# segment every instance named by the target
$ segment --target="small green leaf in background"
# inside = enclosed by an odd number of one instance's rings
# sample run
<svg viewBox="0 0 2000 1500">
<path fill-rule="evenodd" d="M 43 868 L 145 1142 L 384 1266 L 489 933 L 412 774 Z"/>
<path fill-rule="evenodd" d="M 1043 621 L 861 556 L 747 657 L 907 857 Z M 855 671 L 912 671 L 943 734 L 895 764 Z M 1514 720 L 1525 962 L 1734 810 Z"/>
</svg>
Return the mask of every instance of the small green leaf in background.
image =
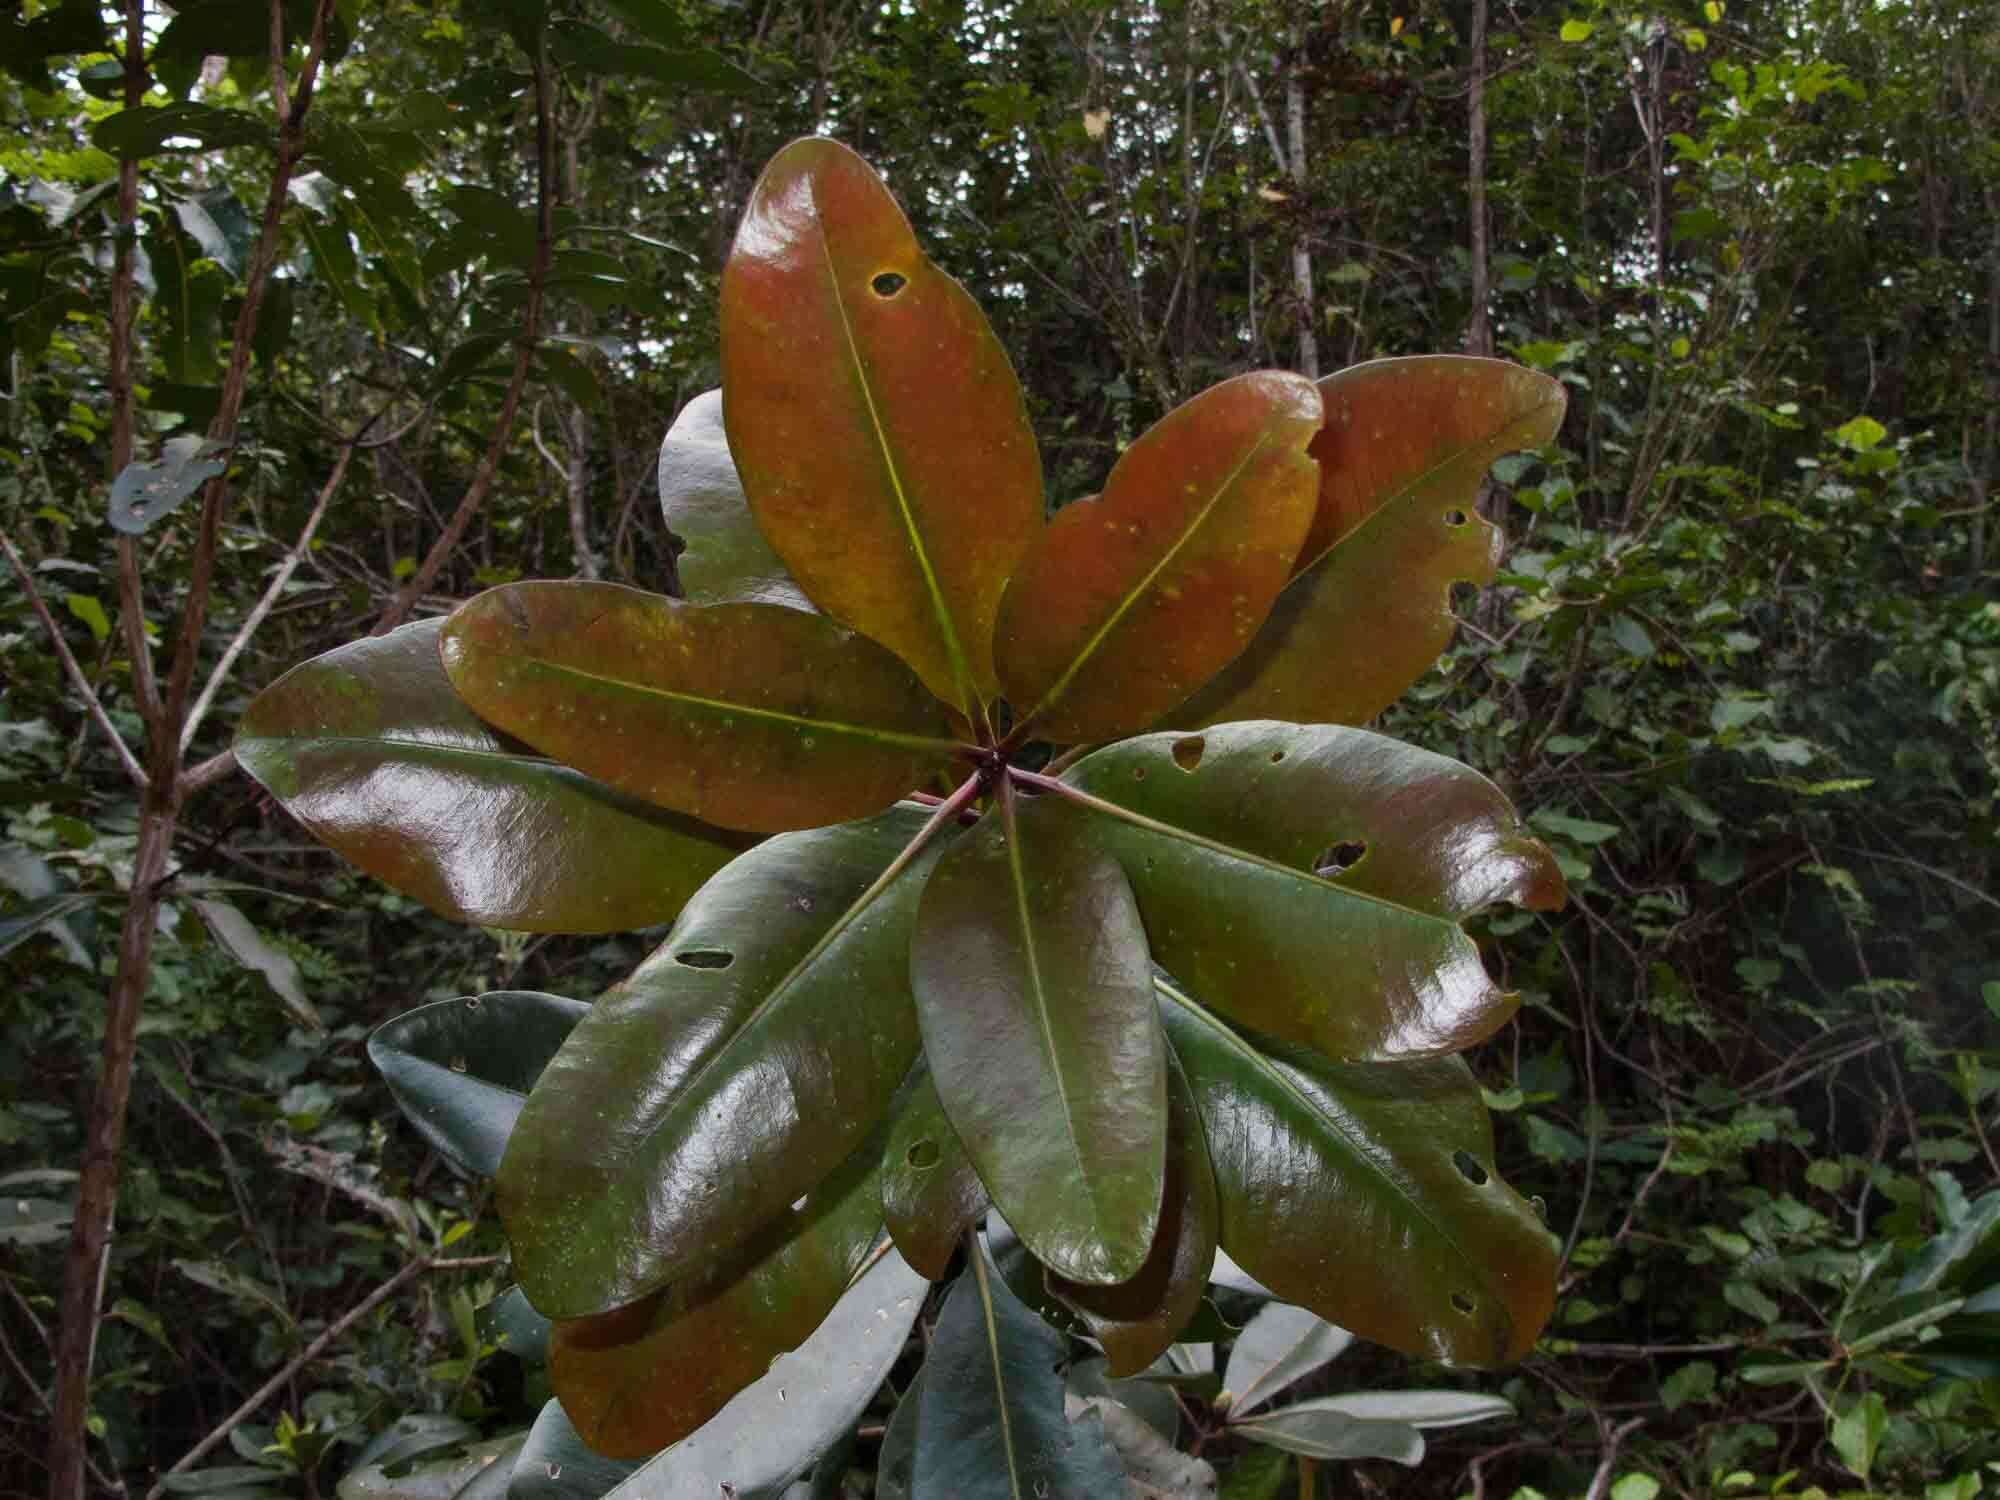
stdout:
<svg viewBox="0 0 2000 1500">
<path fill-rule="evenodd" d="M 90 629 L 95 640 L 101 644 L 107 639 L 110 633 L 110 623 L 101 603 L 95 596 L 69 592 L 65 597 L 65 604 L 70 613 Z"/>
<path fill-rule="evenodd" d="M 1706 1400 L 1714 1391 L 1716 1384 L 1716 1368 L 1709 1361 L 1694 1361 L 1677 1369 L 1661 1383 L 1661 1399 L 1667 1410 L 1672 1411 L 1686 1404 Z"/>
<path fill-rule="evenodd" d="M 1865 453 L 1878 447 L 1888 435 L 1887 430 L 1882 424 L 1862 414 L 1834 429 L 1831 434 L 1841 446 L 1857 453 Z"/>
<path fill-rule="evenodd" d="M 1835 1420 L 1831 1434 L 1831 1440 L 1843 1463 L 1849 1470 L 1866 1482 L 1889 1422 L 1885 1401 L 1881 1394 L 1871 1391 L 1858 1400 Z"/>
<path fill-rule="evenodd" d="M 1619 646 L 1630 656 L 1642 659 L 1651 658 L 1656 652 L 1656 647 L 1649 632 L 1639 620 L 1627 614 L 1621 614 L 1612 619 L 1611 634 Z"/>
<path fill-rule="evenodd" d="M 1989 1011 L 1996 1019 L 2000 1019 L 2000 980 L 1988 980 L 1982 984 L 1982 996 Z"/>
<path fill-rule="evenodd" d="M 1572 44 L 1584 42 L 1593 34 L 1595 27 L 1592 23 L 1579 20 L 1570 20 L 1563 23 L 1559 36 L 1563 42 Z"/>
<path fill-rule="evenodd" d="M 1661 1488 L 1659 1481 L 1643 1473 L 1633 1472 L 1620 1476 L 1610 1487 L 1610 1500 L 1656 1500 Z"/>
</svg>

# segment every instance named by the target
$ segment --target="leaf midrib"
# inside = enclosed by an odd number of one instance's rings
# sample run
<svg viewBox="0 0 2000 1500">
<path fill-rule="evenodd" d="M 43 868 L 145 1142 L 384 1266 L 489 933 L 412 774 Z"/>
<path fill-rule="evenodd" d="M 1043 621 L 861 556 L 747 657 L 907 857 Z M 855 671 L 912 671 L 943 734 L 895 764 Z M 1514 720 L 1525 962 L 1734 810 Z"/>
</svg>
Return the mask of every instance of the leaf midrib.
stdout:
<svg viewBox="0 0 2000 1500">
<path fill-rule="evenodd" d="M 1007 1400 L 1008 1387 L 1000 1355 L 1000 1341 L 997 1317 L 984 1248 L 975 1241 L 971 1257 L 981 1304 L 981 1311 L 997 1400 L 996 1405 L 1007 1470 L 1010 1494 L 1016 1500 L 1023 1500 L 1010 1411 Z"/>
<path fill-rule="evenodd" d="M 1023 719 L 1031 721 L 1060 700 L 1081 670 L 1093 658 L 1108 637 L 1162 573 L 1205 526 L 1214 509 L 1228 496 L 1245 470 L 1272 441 L 1267 431 L 1217 485 L 1214 493 L 1157 562 L 1109 614 L 1053 684 Z"/>
</svg>

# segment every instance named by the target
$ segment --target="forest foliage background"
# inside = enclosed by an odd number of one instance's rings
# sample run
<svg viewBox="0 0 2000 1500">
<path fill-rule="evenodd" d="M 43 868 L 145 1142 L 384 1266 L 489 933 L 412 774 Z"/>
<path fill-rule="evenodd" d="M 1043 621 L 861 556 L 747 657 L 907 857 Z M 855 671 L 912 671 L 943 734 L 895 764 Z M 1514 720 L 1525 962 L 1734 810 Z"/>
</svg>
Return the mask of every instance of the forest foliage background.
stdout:
<svg viewBox="0 0 2000 1500">
<path fill-rule="evenodd" d="M 373 1025 L 424 1000 L 511 986 L 590 998 L 646 952 L 648 938 L 532 939 L 447 925 L 310 843 L 225 758 L 241 707 L 291 663 L 518 576 L 595 576 L 672 589 L 674 551 L 652 491 L 656 445 L 679 407 L 716 383 L 716 279 L 755 171 L 796 134 L 837 135 L 885 173 L 931 251 L 985 306 L 1024 378 L 1053 496 L 1092 493 L 1122 446 L 1171 405 L 1231 373 L 1433 351 L 1496 353 L 1559 376 L 1571 408 L 1554 446 L 1500 462 L 1482 502 L 1511 538 L 1496 586 L 1462 594 L 1459 641 L 1382 727 L 1488 772 L 1559 852 L 1573 889 L 1564 912 L 1486 919 L 1481 947 L 1526 999 L 1519 1019 L 1475 1057 L 1512 1183 L 1543 1198 L 1566 1249 L 1556 1324 L 1525 1365 L 1486 1378 L 1520 1408 L 1516 1424 L 1441 1435 L 1421 1472 L 1358 1464 L 1339 1486 L 1435 1494 L 1979 1493 L 2000 1447 L 2000 1360 L 1941 1379 L 1912 1356 L 1938 1328 L 1883 1315 L 1896 1268 L 2000 1182 L 1995 1109 L 2000 1090 L 2000 598 L 1992 546 L 2000 413 L 2000 20 L 1989 0 L 1471 3 L 662 0 L 343 0 L 329 10 L 309 113 L 273 100 L 272 14 L 296 91 L 314 7 L 219 0 L 168 10 L 12 0 L 0 16 L 0 520 L 13 568 L 0 596 L 0 1411 L 0 1492 L 43 1493 L 68 1227 L 109 1024 L 136 1046 L 89 1400 L 91 1485 L 145 1489 L 326 1326 L 402 1272 L 387 1295 L 239 1426 L 217 1460 L 266 1469 L 266 1490 L 315 1496 L 375 1428 L 414 1410 L 515 1427 L 539 1405 L 534 1373 L 494 1349 L 474 1310 L 506 1284 L 493 1215 L 398 1122 L 361 1049 Z M 131 1014 L 113 1014 L 119 926 L 137 887 L 159 916 Z M 138 768 L 185 793 L 148 868 Z M 1404 1359 L 1342 1360 L 1334 1384 L 1411 1380 Z M 1206 1450 L 1237 1495 L 1273 1492 L 1223 1442 Z M 134 222 L 130 306 L 114 296 L 122 203 Z M 137 35 L 149 91 L 129 97 L 123 58 Z M 162 748 L 154 665 L 180 711 Z"/>
</svg>

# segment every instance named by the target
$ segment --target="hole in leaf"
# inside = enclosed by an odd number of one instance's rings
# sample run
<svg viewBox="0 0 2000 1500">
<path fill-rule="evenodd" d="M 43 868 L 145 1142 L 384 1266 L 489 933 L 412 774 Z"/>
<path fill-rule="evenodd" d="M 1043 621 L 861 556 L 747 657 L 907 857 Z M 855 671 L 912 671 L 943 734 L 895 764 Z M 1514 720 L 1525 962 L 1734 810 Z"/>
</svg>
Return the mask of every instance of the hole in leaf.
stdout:
<svg viewBox="0 0 2000 1500">
<path fill-rule="evenodd" d="M 940 1149 L 935 1141 L 926 1139 L 913 1143 L 906 1154 L 906 1160 L 911 1168 L 918 1171 L 926 1171 L 936 1166 L 941 1156 Z"/>
<path fill-rule="evenodd" d="M 1450 1298 L 1452 1306 L 1460 1313 L 1467 1316 L 1472 1315 L 1475 1309 L 1475 1304 L 1471 1296 L 1462 1292 L 1453 1292 Z"/>
<path fill-rule="evenodd" d="M 1171 754 L 1176 764 L 1182 771 L 1192 773 L 1200 765 L 1205 749 L 1205 739 L 1201 736 L 1190 736 L 1175 741 L 1171 748 Z"/>
<path fill-rule="evenodd" d="M 1146 779 L 1147 771 L 1143 766 L 1133 768 L 1133 777 L 1134 781 L 1142 781 Z"/>
<path fill-rule="evenodd" d="M 791 1209 L 794 1212 L 802 1212 L 806 1207 L 809 1201 L 809 1195 L 802 1195 L 792 1202 Z"/>
<path fill-rule="evenodd" d="M 1489 1174 L 1481 1164 L 1469 1153 L 1461 1149 L 1454 1153 L 1454 1164 L 1463 1176 L 1474 1185 L 1483 1185 L 1489 1180 Z"/>
<path fill-rule="evenodd" d="M 1467 582 L 1460 581 L 1451 585 L 1449 592 L 1452 609 L 1461 614 L 1470 610 L 1477 600 L 1480 591 L 1478 586 Z"/>
<path fill-rule="evenodd" d="M 1458 509 L 1454 509 L 1444 513 L 1443 519 L 1448 526 L 1459 527 L 1467 524 L 1469 517 L 1465 511 Z"/>
<path fill-rule="evenodd" d="M 466 1008 L 470 1010 L 475 1010 L 480 1007 L 481 1001 L 479 997 L 474 996 L 472 997 L 467 997 L 464 1002 Z"/>
<path fill-rule="evenodd" d="M 733 952 L 720 949 L 688 949 L 675 954 L 675 962 L 683 966 L 698 969 L 716 970 L 728 968 L 733 962 Z"/>
<path fill-rule="evenodd" d="M 1271 752 L 1269 758 L 1270 763 L 1275 764 L 1281 763 L 1286 757 L 1286 753 L 1283 749 Z"/>
<path fill-rule="evenodd" d="M 1313 860 L 1313 873 L 1322 878 L 1331 878 L 1344 873 L 1356 865 L 1369 852 L 1366 841 L 1345 841 L 1325 848 Z"/>
<path fill-rule="evenodd" d="M 894 297 L 907 285 L 907 278 L 898 273 L 886 271 L 876 275 L 871 281 L 870 285 L 873 292 L 879 297 L 886 299 Z"/>
<path fill-rule="evenodd" d="M 451 1057 L 449 1065 L 451 1070 L 458 1073 L 466 1073 L 468 1069 L 468 1061 L 463 1055 Z"/>
</svg>

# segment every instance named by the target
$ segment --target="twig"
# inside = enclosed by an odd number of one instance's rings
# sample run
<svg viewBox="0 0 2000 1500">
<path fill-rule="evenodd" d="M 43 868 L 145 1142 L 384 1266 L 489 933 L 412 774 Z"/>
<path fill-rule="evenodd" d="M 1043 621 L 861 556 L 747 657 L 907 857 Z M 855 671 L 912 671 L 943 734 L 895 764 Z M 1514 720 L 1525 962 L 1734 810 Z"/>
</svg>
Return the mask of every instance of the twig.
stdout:
<svg viewBox="0 0 2000 1500">
<path fill-rule="evenodd" d="M 344 445 L 300 532 L 267 587 L 230 642 L 189 713 L 180 736 L 180 751 L 185 754 L 231 669 L 276 602 L 310 544 L 335 492 L 340 486 L 354 451 L 352 445 Z"/>
<path fill-rule="evenodd" d="M 499 1263 L 504 1257 L 495 1255 L 446 1260 L 428 1254 L 409 1263 L 332 1324 L 275 1374 L 164 1474 L 147 1493 L 145 1500 L 158 1500 L 166 1493 L 166 1477 L 186 1471 L 226 1438 L 234 1427 L 248 1418 L 307 1365 L 358 1322 L 417 1276 L 431 1270 L 450 1271 L 476 1269 Z"/>
<path fill-rule="evenodd" d="M 0 546 L 21 583 L 31 608 L 40 620 L 71 683 L 83 699 L 89 715 L 110 741 L 130 780 L 142 790 L 150 780 L 130 748 L 110 720 L 97 694 L 74 656 L 18 552 L 4 530 L 0 528 Z"/>
<path fill-rule="evenodd" d="M 1626 1438 L 1644 1425 L 1645 1418 L 1635 1417 L 1612 1428 L 1600 1418 L 1599 1427 L 1604 1443 L 1601 1459 L 1586 1495 L 1586 1500 L 1606 1500 L 1610 1487 L 1619 1452 Z"/>
</svg>

